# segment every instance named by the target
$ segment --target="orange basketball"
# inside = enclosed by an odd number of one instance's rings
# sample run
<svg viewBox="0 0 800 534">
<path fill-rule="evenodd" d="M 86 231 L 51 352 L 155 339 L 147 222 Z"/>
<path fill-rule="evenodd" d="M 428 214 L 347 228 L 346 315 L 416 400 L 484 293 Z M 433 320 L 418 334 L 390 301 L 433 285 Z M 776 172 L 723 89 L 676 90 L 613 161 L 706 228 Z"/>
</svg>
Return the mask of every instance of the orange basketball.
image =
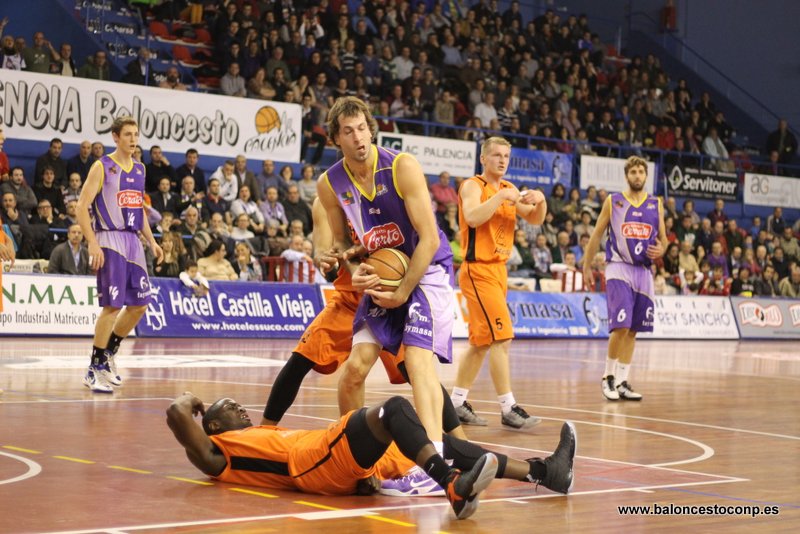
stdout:
<svg viewBox="0 0 800 534">
<path fill-rule="evenodd" d="M 377 274 L 381 280 L 380 290 L 393 292 L 397 289 L 408 268 L 410 259 L 401 251 L 391 248 L 383 248 L 372 253 L 363 261 L 375 268 L 375 274 Z"/>
<path fill-rule="evenodd" d="M 279 128 L 281 124 L 276 110 L 273 107 L 265 106 L 260 108 L 255 117 L 256 128 L 259 134 L 266 133 L 277 127 Z"/>
</svg>

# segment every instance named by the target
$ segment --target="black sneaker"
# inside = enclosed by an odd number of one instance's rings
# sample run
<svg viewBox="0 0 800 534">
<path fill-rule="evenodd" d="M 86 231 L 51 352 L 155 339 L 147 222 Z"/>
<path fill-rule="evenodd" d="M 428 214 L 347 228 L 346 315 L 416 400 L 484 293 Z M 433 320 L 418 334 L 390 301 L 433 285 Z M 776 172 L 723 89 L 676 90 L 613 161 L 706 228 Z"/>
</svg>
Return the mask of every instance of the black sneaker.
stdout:
<svg viewBox="0 0 800 534">
<path fill-rule="evenodd" d="M 574 481 L 573 474 L 573 465 L 577 447 L 577 437 L 573 423 L 567 421 L 562 425 L 559 444 L 553 454 L 542 460 L 538 458 L 529 459 L 528 462 L 540 461 L 546 466 L 546 474 L 540 481 L 532 480 L 553 491 L 566 494 L 571 490 Z"/>
<path fill-rule="evenodd" d="M 454 469 L 448 479 L 446 486 L 446 495 L 452 506 L 457 519 L 464 519 L 471 516 L 477 510 L 479 494 L 488 487 L 496 475 L 498 464 L 498 458 L 490 452 L 482 455 L 470 470 L 465 472 Z"/>
<path fill-rule="evenodd" d="M 527 430 L 541 423 L 541 419 L 537 417 L 531 416 L 521 407 L 515 403 L 512 407 L 510 412 L 502 414 L 501 421 L 504 428 L 515 430 Z"/>
<path fill-rule="evenodd" d="M 455 408 L 456 413 L 460 421 L 463 425 L 486 426 L 488 425 L 488 421 L 475 413 L 470 403 L 464 401 L 461 406 Z"/>
</svg>

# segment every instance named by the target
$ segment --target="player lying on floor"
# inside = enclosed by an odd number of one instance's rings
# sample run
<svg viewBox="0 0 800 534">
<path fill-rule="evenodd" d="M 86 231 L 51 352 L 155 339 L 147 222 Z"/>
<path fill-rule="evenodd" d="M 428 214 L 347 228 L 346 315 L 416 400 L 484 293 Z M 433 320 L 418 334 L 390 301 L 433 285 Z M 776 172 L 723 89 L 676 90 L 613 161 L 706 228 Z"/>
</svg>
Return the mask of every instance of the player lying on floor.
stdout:
<svg viewBox="0 0 800 534">
<path fill-rule="evenodd" d="M 323 430 L 290 430 L 272 426 L 253 426 L 245 408 L 230 398 L 219 399 L 206 410 L 202 401 L 189 391 L 173 401 L 167 411 L 167 423 L 192 463 L 204 473 L 221 481 L 278 489 L 297 489 L 304 492 L 328 495 L 356 494 L 367 483 L 376 490 L 375 479 L 401 477 L 415 464 L 420 467 L 445 490 L 457 518 L 462 519 L 474 514 L 478 503 L 478 494 L 488 486 L 493 478 L 500 477 L 540 484 L 554 491 L 567 493 L 572 486 L 576 436 L 572 423 L 563 424 L 559 445 L 554 453 L 545 459 L 514 460 L 504 455 L 489 452 L 474 444 L 449 436 L 444 437 L 445 457 L 453 460 L 452 468 L 435 450 L 410 403 L 404 398 L 397 396 L 375 406 L 349 412 Z M 201 428 L 192 417 L 196 415 L 203 415 Z"/>
</svg>

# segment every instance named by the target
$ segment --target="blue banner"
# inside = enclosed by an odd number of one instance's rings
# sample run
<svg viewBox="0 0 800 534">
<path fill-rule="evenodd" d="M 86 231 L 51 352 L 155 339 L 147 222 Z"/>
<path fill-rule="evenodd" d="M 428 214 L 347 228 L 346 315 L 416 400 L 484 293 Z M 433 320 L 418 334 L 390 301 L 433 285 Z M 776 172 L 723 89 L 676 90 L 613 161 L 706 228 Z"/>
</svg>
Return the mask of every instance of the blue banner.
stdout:
<svg viewBox="0 0 800 534">
<path fill-rule="evenodd" d="M 604 293 L 544 293 L 520 291 L 508 291 L 508 306 L 512 321 L 515 337 L 524 338 L 559 337 L 608 338 L 608 323 L 606 297 Z"/>
<path fill-rule="evenodd" d="M 512 148 L 510 160 L 505 179 L 510 180 L 516 187 L 526 186 L 531 189 L 539 187 L 543 188 L 548 195 L 555 184 L 561 183 L 569 190 L 571 183 L 573 159 L 571 154 L 516 148 Z"/>
<path fill-rule="evenodd" d="M 210 291 L 206 296 L 198 297 L 177 279 L 153 278 L 151 282 L 153 300 L 137 328 L 137 335 L 159 337 L 267 338 L 298 338 L 322 308 L 318 286 L 309 284 L 212 281 Z"/>
</svg>

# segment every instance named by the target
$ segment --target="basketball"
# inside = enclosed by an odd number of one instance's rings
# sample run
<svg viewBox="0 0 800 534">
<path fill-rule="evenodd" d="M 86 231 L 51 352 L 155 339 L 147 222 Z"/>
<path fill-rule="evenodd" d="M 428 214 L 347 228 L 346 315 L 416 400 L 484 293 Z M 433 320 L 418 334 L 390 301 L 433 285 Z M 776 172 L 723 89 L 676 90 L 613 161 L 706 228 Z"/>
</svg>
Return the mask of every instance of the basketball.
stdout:
<svg viewBox="0 0 800 534">
<path fill-rule="evenodd" d="M 365 262 L 373 267 L 381 280 L 380 290 L 392 292 L 396 290 L 403 278 L 406 272 L 410 261 L 407 255 L 400 251 L 392 248 L 384 248 L 371 253 Z"/>
<path fill-rule="evenodd" d="M 255 117 L 256 128 L 260 135 L 261 134 L 266 133 L 281 125 L 277 112 L 273 107 L 265 106 L 260 108 Z"/>
</svg>

